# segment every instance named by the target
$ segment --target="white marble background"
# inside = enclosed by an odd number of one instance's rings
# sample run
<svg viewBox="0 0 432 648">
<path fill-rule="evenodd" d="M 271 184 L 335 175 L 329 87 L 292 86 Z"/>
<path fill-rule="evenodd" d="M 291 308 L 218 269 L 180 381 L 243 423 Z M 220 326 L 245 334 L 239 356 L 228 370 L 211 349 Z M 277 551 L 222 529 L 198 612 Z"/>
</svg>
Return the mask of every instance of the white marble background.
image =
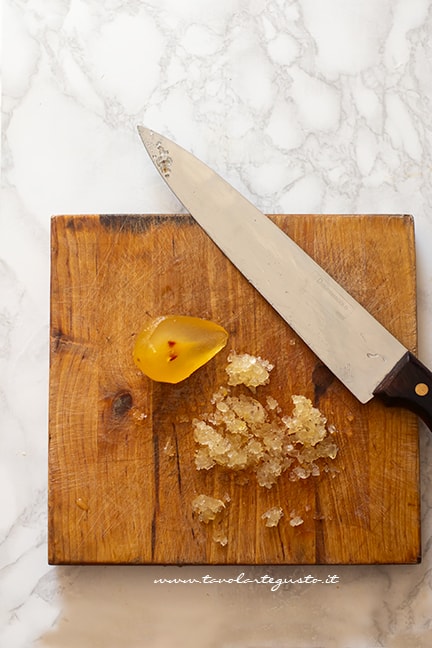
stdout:
<svg viewBox="0 0 432 648">
<path fill-rule="evenodd" d="M 50 215 L 57 213 L 176 212 L 180 207 L 153 169 L 135 132 L 137 122 L 161 131 L 205 159 L 266 212 L 413 213 L 417 235 L 420 356 L 432 366 L 432 110 L 432 2 L 426 0 L 7 0 L 3 2 L 2 115 L 3 119 L 0 272 L 0 648 L 98 648 L 184 648 L 321 648 L 424 647 L 432 644 L 432 450 L 430 433 L 421 426 L 423 521 L 423 563 L 419 566 L 339 567 L 332 570 L 340 576 L 339 586 L 287 586 L 274 593 L 265 585 L 155 586 L 156 577 L 201 577 L 207 570 L 200 568 L 48 567 L 46 556 L 47 409 Z M 285 568 L 269 572 L 276 576 L 328 575 L 328 568 Z M 214 577 L 237 576 L 239 569 L 210 569 Z"/>
</svg>

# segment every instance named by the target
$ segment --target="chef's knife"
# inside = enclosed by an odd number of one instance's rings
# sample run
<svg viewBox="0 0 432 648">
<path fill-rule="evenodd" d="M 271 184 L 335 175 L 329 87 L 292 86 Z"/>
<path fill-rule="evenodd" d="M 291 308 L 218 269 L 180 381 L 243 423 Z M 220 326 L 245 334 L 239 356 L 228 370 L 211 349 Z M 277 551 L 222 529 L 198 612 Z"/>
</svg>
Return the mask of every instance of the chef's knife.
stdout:
<svg viewBox="0 0 432 648">
<path fill-rule="evenodd" d="M 138 130 L 147 152 L 164 180 L 186 209 L 238 269 L 297 333 L 323 362 L 363 404 L 377 395 L 388 405 L 400 405 L 415 412 L 432 428 L 432 373 L 327 273 L 277 226 L 228 183 L 195 156 L 164 136 L 140 126 Z"/>
</svg>

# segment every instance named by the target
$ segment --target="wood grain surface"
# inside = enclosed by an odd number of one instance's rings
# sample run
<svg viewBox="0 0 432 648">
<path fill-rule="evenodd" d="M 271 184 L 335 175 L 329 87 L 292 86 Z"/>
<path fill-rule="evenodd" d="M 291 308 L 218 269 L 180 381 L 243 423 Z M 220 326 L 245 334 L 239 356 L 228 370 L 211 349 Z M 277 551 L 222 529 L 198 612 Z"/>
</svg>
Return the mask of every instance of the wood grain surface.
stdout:
<svg viewBox="0 0 432 648">
<path fill-rule="evenodd" d="M 127 564 L 337 564 L 416 563 L 420 554 L 419 473 L 417 419 L 412 414 L 398 409 L 387 409 L 377 401 L 362 406 L 331 374 L 187 215 L 56 216 L 52 221 L 51 331 L 49 446 L 49 561 L 53 564 L 122 563 Z M 338 456 L 333 463 L 338 472 L 291 483 L 286 472 L 272 489 L 261 488 L 252 480 L 241 486 L 236 476 L 219 469 L 196 471 L 194 464 L 195 446 L 190 420 L 209 409 L 210 396 L 225 379 L 226 357 L 231 350 L 259 355 L 276 364 L 269 385 L 260 389 L 262 396 L 271 395 L 289 413 L 292 393 L 309 396 L 337 429 Z M 416 311 L 414 235 L 412 218 L 404 216 L 279 215 L 270 217 L 411 350 L 416 351 Z M 187 314 L 211 319 L 223 325 L 230 334 L 227 348 L 188 379 L 177 385 L 154 383 L 138 372 L 132 360 L 133 340 L 148 318 L 163 314 Z M 230 499 L 225 518 L 228 541 L 226 547 L 214 542 L 212 528 L 194 517 L 190 502 L 199 493 Z M 276 528 L 266 528 L 260 515 L 273 505 L 281 505 L 286 513 Z M 289 511 L 296 510 L 305 521 L 298 528 L 289 525 Z"/>
</svg>

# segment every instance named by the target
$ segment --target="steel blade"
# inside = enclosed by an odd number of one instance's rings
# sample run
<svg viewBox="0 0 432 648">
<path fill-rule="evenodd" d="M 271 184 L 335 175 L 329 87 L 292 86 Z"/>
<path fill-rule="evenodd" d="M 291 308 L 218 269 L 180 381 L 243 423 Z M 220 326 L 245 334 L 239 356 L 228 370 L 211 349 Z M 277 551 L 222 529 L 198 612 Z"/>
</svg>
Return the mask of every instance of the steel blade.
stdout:
<svg viewBox="0 0 432 648">
<path fill-rule="evenodd" d="M 363 404 L 371 399 L 375 389 L 408 350 L 274 223 L 227 182 L 192 154 L 165 137 L 146 128 L 137 127 L 146 149 L 162 177 L 186 209 L 232 262 L 324 363 Z"/>
</svg>

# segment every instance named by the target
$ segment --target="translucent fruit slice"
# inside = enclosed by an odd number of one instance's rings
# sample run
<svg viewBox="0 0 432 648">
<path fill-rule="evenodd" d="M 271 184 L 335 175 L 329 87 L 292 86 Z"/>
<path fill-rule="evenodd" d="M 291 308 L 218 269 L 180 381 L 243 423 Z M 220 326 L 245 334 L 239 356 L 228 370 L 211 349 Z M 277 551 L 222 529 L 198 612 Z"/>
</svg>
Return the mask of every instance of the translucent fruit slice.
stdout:
<svg viewBox="0 0 432 648">
<path fill-rule="evenodd" d="M 137 337 L 133 353 L 134 362 L 144 374 L 155 381 L 171 383 L 177 383 L 185 379 L 215 356 L 226 344 L 229 335 L 224 328 L 212 321 L 190 316 L 169 315 L 159 317 L 153 320 Z"/>
</svg>

